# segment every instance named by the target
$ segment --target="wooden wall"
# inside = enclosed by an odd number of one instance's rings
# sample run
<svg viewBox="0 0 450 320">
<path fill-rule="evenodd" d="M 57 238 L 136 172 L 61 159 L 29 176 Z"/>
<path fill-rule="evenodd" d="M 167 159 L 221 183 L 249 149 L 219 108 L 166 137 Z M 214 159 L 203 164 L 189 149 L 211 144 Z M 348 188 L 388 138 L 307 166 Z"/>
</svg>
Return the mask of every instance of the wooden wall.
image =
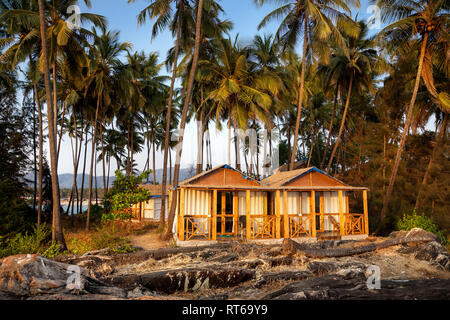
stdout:
<svg viewBox="0 0 450 320">
<path fill-rule="evenodd" d="M 225 168 L 222 168 L 217 170 L 199 178 L 196 180 L 189 183 L 189 185 L 198 185 L 215 186 L 220 187 L 221 185 L 226 186 L 258 186 L 259 184 L 252 180 L 248 180 L 244 178 L 241 174 L 233 170 Z"/>
<path fill-rule="evenodd" d="M 285 186 L 294 187 L 298 186 L 301 187 L 313 186 L 328 187 L 344 186 L 346 185 L 325 175 L 318 172 L 310 172 L 286 184 L 285 185 Z"/>
</svg>

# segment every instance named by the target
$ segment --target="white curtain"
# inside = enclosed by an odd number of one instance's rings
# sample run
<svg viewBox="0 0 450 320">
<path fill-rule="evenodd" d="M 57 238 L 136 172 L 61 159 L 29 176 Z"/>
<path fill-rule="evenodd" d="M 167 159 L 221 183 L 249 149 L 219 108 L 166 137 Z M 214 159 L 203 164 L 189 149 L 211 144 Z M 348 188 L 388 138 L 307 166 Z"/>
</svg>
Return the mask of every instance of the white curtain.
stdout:
<svg viewBox="0 0 450 320">
<path fill-rule="evenodd" d="M 332 216 L 338 223 L 339 221 L 339 194 L 336 190 L 335 192 L 324 192 L 324 213 L 328 213 L 337 214 Z M 343 191 L 343 212 L 347 214 L 347 193 Z M 332 224 L 326 216 L 325 221 L 325 231 L 331 231 L 333 230 L 333 226 Z"/>
<path fill-rule="evenodd" d="M 264 213 L 264 205 L 265 197 L 263 192 L 250 192 L 250 214 L 253 215 L 263 215 Z M 246 216 L 247 209 L 246 206 L 246 192 L 239 192 L 238 195 L 238 211 L 240 216 Z"/>
</svg>

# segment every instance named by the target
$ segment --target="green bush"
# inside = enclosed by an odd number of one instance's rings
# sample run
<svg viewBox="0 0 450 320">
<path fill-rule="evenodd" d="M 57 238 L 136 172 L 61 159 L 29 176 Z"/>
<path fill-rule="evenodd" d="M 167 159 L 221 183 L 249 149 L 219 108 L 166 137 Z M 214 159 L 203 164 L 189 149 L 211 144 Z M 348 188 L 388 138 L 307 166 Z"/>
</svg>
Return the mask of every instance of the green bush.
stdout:
<svg viewBox="0 0 450 320">
<path fill-rule="evenodd" d="M 133 216 L 129 210 L 134 205 L 138 203 L 148 201 L 151 196 L 150 192 L 144 189 L 137 187 L 150 175 L 151 171 L 147 171 L 136 177 L 134 176 L 124 176 L 118 169 L 115 174 L 116 178 L 110 191 L 106 194 L 104 199 L 105 211 L 102 218 L 102 221 L 107 222 L 125 220 L 130 220 Z"/>
<path fill-rule="evenodd" d="M 59 253 L 59 246 L 56 244 L 51 244 L 50 234 L 51 232 L 46 226 L 42 225 L 39 227 L 34 227 L 33 233 L 29 234 L 30 233 L 22 234 L 20 233 L 9 239 L 5 239 L 0 243 L 4 244 L 0 246 L 0 258 L 20 254 L 37 254 L 49 258 L 56 257 Z"/>
<path fill-rule="evenodd" d="M 432 219 L 424 215 L 420 215 L 415 212 L 409 215 L 405 215 L 398 221 L 397 226 L 398 230 L 402 230 L 409 231 L 414 228 L 419 228 L 437 235 L 445 246 L 447 243 L 447 239 L 432 220 Z"/>
</svg>

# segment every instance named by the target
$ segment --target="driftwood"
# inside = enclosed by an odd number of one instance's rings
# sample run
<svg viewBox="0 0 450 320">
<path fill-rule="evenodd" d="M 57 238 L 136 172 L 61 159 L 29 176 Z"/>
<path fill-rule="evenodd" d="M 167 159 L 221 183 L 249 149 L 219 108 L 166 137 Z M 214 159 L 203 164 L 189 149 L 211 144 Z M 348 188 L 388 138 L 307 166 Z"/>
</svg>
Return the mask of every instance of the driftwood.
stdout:
<svg viewBox="0 0 450 320">
<path fill-rule="evenodd" d="M 265 285 L 272 282 L 281 281 L 296 281 L 306 279 L 314 276 L 313 275 L 312 273 L 308 271 L 285 271 L 287 272 L 282 272 L 270 273 L 262 275 L 261 278 L 253 285 L 257 288 L 260 288 Z"/>
<path fill-rule="evenodd" d="M 299 244 L 293 240 L 289 239 L 284 240 L 283 245 L 283 252 L 288 252 L 292 254 L 298 252 L 303 252 L 307 257 L 314 258 L 322 258 L 341 257 L 357 255 L 375 251 L 381 249 L 403 244 L 428 242 L 433 241 L 428 237 L 414 237 L 410 238 L 390 239 L 383 242 L 347 248 L 318 249 L 312 249 L 306 244 Z"/>
<path fill-rule="evenodd" d="M 289 285 L 281 289 L 266 295 L 262 300 L 367 300 L 405 300 L 428 299 L 450 299 L 450 280 L 436 279 L 412 280 L 381 280 L 380 286 L 380 290 L 369 290 L 367 286 L 366 279 L 362 274 L 358 274 L 352 277 L 337 275 L 331 275 L 303 280 Z"/>
<path fill-rule="evenodd" d="M 141 286 L 149 290 L 168 294 L 172 294 L 179 291 L 190 292 L 194 292 L 212 288 L 224 288 L 233 287 L 241 283 L 251 280 L 255 278 L 255 271 L 244 269 L 217 269 L 199 268 L 197 269 L 184 269 L 154 272 L 141 275 L 124 275 L 111 277 L 103 280 L 111 285 L 129 290 Z"/>
<path fill-rule="evenodd" d="M 199 247 L 164 248 L 156 249 L 158 250 L 143 251 L 127 254 L 120 254 L 111 256 L 101 255 L 70 256 L 65 256 L 56 258 L 53 260 L 60 262 L 77 265 L 85 261 L 90 261 L 84 267 L 90 269 L 94 269 L 106 262 L 112 267 L 139 263 L 151 259 L 160 260 L 182 253 L 188 254 L 191 253 L 196 253 L 200 251 L 211 250 L 228 250 L 234 243 L 221 243 L 221 244 Z"/>
</svg>

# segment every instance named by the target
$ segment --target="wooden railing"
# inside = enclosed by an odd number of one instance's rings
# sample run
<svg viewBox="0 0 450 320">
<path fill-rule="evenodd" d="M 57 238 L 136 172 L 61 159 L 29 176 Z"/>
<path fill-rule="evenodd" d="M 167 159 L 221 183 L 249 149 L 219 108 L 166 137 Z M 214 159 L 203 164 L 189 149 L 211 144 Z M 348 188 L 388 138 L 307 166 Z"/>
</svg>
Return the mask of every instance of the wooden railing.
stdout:
<svg viewBox="0 0 450 320">
<path fill-rule="evenodd" d="M 197 216 L 188 216 L 184 217 L 184 233 L 186 241 L 193 240 L 211 240 L 212 219 L 207 215 Z"/>
<path fill-rule="evenodd" d="M 289 220 L 289 237 L 292 238 L 311 237 L 312 235 L 311 224 L 311 216 L 309 215 L 302 215 L 304 216 L 296 215 L 290 215 L 288 216 Z"/>
<path fill-rule="evenodd" d="M 250 215 L 250 231 L 251 239 L 275 239 L 276 237 L 275 230 L 276 232 L 276 216 L 258 215 Z"/>
<path fill-rule="evenodd" d="M 365 234 L 364 225 L 364 214 L 355 214 L 351 213 L 353 214 L 345 214 L 345 235 L 361 235 Z"/>
</svg>

